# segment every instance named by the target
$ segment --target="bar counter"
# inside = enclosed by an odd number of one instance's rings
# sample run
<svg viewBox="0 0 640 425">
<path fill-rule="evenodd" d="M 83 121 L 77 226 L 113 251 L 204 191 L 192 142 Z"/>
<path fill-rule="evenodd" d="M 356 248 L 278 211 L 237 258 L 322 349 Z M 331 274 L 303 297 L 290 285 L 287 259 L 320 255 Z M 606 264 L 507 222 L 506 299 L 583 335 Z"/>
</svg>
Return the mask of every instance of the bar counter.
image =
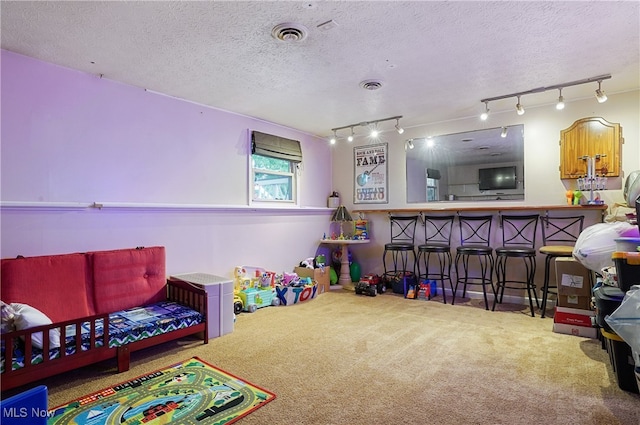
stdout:
<svg viewBox="0 0 640 425">
<path fill-rule="evenodd" d="M 595 205 L 546 205 L 542 206 L 528 205 L 504 206 L 506 205 L 496 206 L 484 206 L 463 207 L 452 205 L 449 203 L 440 203 L 447 206 L 434 206 L 398 209 L 353 209 L 352 212 L 360 214 L 369 213 L 411 214 L 410 213 L 431 212 L 435 213 L 440 212 L 476 212 L 499 211 L 565 211 L 578 214 L 582 211 L 587 211 L 602 210 L 603 217 L 609 207 L 605 204 Z"/>
<path fill-rule="evenodd" d="M 573 216 L 584 215 L 584 228 L 603 222 L 608 212 L 608 205 L 535 205 L 493 206 L 484 204 L 477 206 L 457 206 L 450 202 L 444 202 L 431 206 L 417 206 L 413 208 L 388 209 L 382 208 L 372 209 L 373 205 L 355 205 L 352 211 L 352 216 L 368 220 L 368 228 L 370 243 L 360 247 L 354 253 L 354 261 L 359 262 L 363 274 L 368 273 L 382 274 L 383 270 L 382 259 L 384 248 L 384 244 L 390 242 L 390 228 L 389 215 L 403 215 L 452 214 L 456 215 L 477 213 L 482 214 L 495 213 L 494 225 L 492 229 L 491 246 L 500 246 L 502 242 L 502 232 L 499 226 L 498 217 L 502 214 L 538 214 L 542 216 Z M 544 273 L 544 255 L 538 254 L 536 261 L 538 265 L 535 275 L 535 280 L 538 290 L 542 288 Z M 504 297 L 511 302 L 528 304 L 524 297 L 523 291 L 515 290 L 507 290 Z M 460 243 L 460 232 L 457 218 L 452 229 L 451 249 L 454 254 Z M 415 233 L 415 246 L 424 243 L 424 227 L 419 220 Z M 542 246 L 541 230 L 537 228 L 536 247 Z M 555 274 L 551 280 L 555 282 Z"/>
</svg>

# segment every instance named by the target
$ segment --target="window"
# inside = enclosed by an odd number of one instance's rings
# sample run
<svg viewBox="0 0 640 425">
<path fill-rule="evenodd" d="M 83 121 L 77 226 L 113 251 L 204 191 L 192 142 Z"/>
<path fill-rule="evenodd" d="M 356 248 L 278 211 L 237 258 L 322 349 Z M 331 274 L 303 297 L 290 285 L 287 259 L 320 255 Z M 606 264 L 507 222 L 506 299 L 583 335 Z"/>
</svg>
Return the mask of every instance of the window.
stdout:
<svg viewBox="0 0 640 425">
<path fill-rule="evenodd" d="M 299 163 L 303 160 L 299 141 L 287 139 L 258 132 L 252 130 L 251 137 L 251 174 L 250 185 L 251 198 L 253 202 L 270 202 L 297 203 Z"/>
<path fill-rule="evenodd" d="M 296 172 L 296 166 L 292 161 L 255 154 L 252 154 L 252 160 L 253 184 L 252 201 L 282 201 L 295 202 L 295 194 L 297 185 Z"/>
<path fill-rule="evenodd" d="M 427 186 L 427 202 L 438 201 L 439 199 L 439 195 L 438 180 L 430 178 L 426 178 Z"/>
<path fill-rule="evenodd" d="M 426 194 L 427 202 L 433 202 L 439 200 L 439 179 L 441 178 L 441 174 L 438 169 L 426 168 L 426 187 L 427 191 Z"/>
</svg>

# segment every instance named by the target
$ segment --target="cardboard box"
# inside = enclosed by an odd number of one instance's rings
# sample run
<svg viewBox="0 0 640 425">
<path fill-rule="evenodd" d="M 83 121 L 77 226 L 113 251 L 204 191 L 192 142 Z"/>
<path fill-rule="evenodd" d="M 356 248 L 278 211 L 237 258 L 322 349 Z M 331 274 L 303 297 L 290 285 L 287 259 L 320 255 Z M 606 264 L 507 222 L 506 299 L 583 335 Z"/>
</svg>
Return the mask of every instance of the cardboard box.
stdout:
<svg viewBox="0 0 640 425">
<path fill-rule="evenodd" d="M 598 337 L 598 328 L 579 326 L 567 324 L 559 323 L 553 323 L 553 332 L 571 335 L 589 338 L 594 338 L 594 339 Z"/>
<path fill-rule="evenodd" d="M 560 257 L 555 260 L 556 270 L 556 279 L 559 295 L 573 295 L 581 297 L 591 297 L 591 282 L 589 278 L 591 272 L 576 260 L 570 257 Z"/>
<path fill-rule="evenodd" d="M 554 323 L 559 323 L 587 327 L 592 327 L 595 319 L 595 311 L 555 306 Z"/>
<path fill-rule="evenodd" d="M 568 295 L 557 295 L 557 306 L 575 309 L 585 310 L 589 310 L 591 307 L 591 297 L 586 296 Z"/>
<path fill-rule="evenodd" d="M 303 277 L 309 277 L 317 282 L 318 286 L 318 293 L 328 292 L 330 289 L 329 271 L 329 267 L 326 266 L 323 268 L 310 269 L 305 267 L 295 267 L 294 271 L 298 276 Z"/>
</svg>

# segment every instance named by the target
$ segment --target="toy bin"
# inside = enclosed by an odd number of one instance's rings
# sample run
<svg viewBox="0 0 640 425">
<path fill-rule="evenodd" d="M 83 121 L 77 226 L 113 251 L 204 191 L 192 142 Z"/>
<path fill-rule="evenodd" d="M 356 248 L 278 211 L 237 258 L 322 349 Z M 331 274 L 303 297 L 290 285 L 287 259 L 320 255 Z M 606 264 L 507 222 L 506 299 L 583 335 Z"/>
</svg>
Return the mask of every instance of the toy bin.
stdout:
<svg viewBox="0 0 640 425">
<path fill-rule="evenodd" d="M 624 298 L 625 293 L 620 288 L 606 285 L 602 285 L 594 289 L 593 293 L 596 309 L 595 321 L 598 326 L 609 332 L 614 332 L 605 320 L 605 317 L 613 313 L 621 304 Z"/>
<path fill-rule="evenodd" d="M 407 289 L 412 286 L 417 287 L 417 281 L 415 275 L 411 272 L 406 272 L 404 273 L 398 273 L 390 278 L 390 283 L 387 287 L 391 286 L 392 291 L 393 293 L 407 295 Z"/>
<path fill-rule="evenodd" d="M 602 328 L 601 333 L 604 338 L 606 347 L 609 357 L 618 385 L 622 390 L 634 393 L 639 393 L 639 387 L 636 379 L 635 366 L 632 355 L 631 347 L 621 338 L 617 334 L 603 330 Z"/>
<path fill-rule="evenodd" d="M 614 260 L 616 266 L 617 278 L 620 289 L 624 292 L 628 291 L 632 285 L 640 284 L 640 252 L 630 252 L 614 251 L 611 258 Z"/>
</svg>

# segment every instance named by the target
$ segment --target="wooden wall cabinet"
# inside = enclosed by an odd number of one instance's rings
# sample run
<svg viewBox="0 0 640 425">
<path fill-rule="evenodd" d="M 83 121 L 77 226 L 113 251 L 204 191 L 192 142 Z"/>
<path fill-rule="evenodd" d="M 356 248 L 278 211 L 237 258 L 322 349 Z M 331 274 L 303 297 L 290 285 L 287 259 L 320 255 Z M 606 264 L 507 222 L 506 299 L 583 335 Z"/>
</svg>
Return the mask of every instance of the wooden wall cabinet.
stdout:
<svg viewBox="0 0 640 425">
<path fill-rule="evenodd" d="M 588 117 L 576 121 L 567 129 L 561 131 L 560 144 L 560 171 L 561 179 L 572 179 L 587 175 L 587 161 L 581 157 L 594 157 L 600 154 L 600 158 L 596 159 L 595 174 L 602 176 L 612 177 L 619 176 L 621 171 L 621 153 L 623 140 L 621 127 L 619 123 L 611 123 L 600 117 Z"/>
</svg>

